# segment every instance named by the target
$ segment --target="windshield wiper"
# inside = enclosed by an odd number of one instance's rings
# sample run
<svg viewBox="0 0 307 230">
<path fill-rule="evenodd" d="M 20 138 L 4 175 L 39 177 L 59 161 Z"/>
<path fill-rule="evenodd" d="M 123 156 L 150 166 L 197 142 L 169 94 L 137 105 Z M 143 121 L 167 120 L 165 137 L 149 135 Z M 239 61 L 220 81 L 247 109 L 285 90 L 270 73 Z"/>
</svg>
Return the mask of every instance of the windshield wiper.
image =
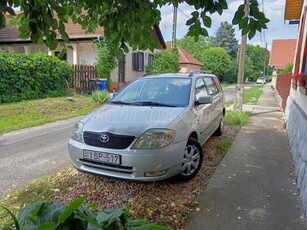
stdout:
<svg viewBox="0 0 307 230">
<path fill-rule="evenodd" d="M 112 101 L 108 103 L 117 104 L 128 105 L 132 104 L 127 102 L 121 101 Z"/>
<path fill-rule="evenodd" d="M 178 106 L 162 103 L 150 101 L 141 101 L 139 102 L 135 102 L 131 103 L 132 105 L 147 106 L 156 106 L 171 107 L 176 107 Z"/>
</svg>

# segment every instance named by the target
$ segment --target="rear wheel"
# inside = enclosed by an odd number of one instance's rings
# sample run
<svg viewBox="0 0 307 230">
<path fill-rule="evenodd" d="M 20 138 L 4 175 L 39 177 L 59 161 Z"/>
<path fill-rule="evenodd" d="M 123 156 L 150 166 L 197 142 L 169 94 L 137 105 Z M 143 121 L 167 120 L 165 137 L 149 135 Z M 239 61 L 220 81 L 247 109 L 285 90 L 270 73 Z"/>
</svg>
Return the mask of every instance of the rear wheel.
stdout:
<svg viewBox="0 0 307 230">
<path fill-rule="evenodd" d="M 222 115 L 219 125 L 219 126 L 215 132 L 214 135 L 217 136 L 221 136 L 223 134 L 224 130 L 224 116 Z"/>
<path fill-rule="evenodd" d="M 183 159 L 180 172 L 178 176 L 180 180 L 189 180 L 193 178 L 196 175 L 200 168 L 202 164 L 203 158 L 203 152 L 201 146 L 198 141 L 192 138 L 189 138 L 186 146 L 184 152 Z"/>
</svg>

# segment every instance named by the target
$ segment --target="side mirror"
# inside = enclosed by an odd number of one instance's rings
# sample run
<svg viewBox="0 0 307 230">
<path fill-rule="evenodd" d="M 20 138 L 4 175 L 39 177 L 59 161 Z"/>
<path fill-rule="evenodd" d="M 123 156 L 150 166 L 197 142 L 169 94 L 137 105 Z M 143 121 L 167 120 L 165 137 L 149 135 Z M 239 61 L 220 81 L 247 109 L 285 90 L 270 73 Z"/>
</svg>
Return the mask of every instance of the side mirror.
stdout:
<svg viewBox="0 0 307 230">
<path fill-rule="evenodd" d="M 197 105 L 206 104 L 211 104 L 213 101 L 213 97 L 208 95 L 209 96 L 200 96 L 198 100 L 196 102 Z"/>
</svg>

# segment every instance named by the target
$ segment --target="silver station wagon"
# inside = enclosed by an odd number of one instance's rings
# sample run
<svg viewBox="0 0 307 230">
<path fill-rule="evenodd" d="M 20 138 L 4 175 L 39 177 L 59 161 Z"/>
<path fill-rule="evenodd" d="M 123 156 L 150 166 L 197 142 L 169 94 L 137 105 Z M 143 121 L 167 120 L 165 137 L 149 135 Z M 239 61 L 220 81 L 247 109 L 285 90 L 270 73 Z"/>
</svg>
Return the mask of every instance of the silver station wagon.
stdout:
<svg viewBox="0 0 307 230">
<path fill-rule="evenodd" d="M 225 98 L 218 79 L 215 75 L 197 72 L 183 74 L 174 73 L 145 76 L 132 82 L 118 93 L 105 104 L 79 121 L 74 127 L 72 135 L 69 141 L 69 153 L 74 167 L 81 171 L 104 176 L 139 181 L 157 181 L 176 176 L 182 180 L 188 180 L 194 177 L 200 169 L 203 159 L 202 145 L 212 134 L 221 135 L 224 127 Z"/>
</svg>

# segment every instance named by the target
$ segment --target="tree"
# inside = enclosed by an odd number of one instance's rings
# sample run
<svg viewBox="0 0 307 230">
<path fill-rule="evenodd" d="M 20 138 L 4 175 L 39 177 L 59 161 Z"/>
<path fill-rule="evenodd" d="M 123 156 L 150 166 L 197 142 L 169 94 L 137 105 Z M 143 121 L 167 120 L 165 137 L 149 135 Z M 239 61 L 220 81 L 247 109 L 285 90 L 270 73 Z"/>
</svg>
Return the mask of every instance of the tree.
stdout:
<svg viewBox="0 0 307 230">
<path fill-rule="evenodd" d="M 214 42 L 213 37 L 208 37 L 200 36 L 198 41 L 196 42 L 192 37 L 188 36 L 184 36 L 183 38 L 176 41 L 176 44 L 188 52 L 197 59 L 200 58 L 203 52 L 210 47 L 214 47 L 215 46 Z"/>
<path fill-rule="evenodd" d="M 218 47 L 212 47 L 205 50 L 205 51 L 200 58 L 200 60 L 203 64 L 203 69 L 211 72 L 214 74 L 220 75 L 224 75 L 228 72 L 230 65 L 230 57 L 225 50 L 225 49 Z"/>
<path fill-rule="evenodd" d="M 225 49 L 226 51 L 230 56 L 232 60 L 236 58 L 237 54 L 238 44 L 238 40 L 235 39 L 235 30 L 232 25 L 227 22 L 222 22 L 220 26 L 217 30 L 215 38 L 215 44 L 219 47 L 221 47 Z"/>
<path fill-rule="evenodd" d="M 179 72 L 180 68 L 179 63 L 179 56 L 178 52 L 176 48 L 175 48 L 171 50 L 163 50 L 157 53 L 156 54 L 155 59 L 154 59 L 152 64 L 147 66 L 146 67 L 146 72 L 155 74 L 153 73 L 173 72 Z"/>
<path fill-rule="evenodd" d="M 207 36 L 208 32 L 202 25 L 206 27 L 210 27 L 212 23 L 212 19 L 208 16 L 216 12 L 221 15 L 228 8 L 226 0 L 192 0 L 186 1 L 172 0 L 132 0 L 127 3 L 121 0 L 108 1 L 88 0 L 84 1 L 76 0 L 47 0 L 43 1 L 27 0 L 2 0 L 0 4 L 0 28 L 6 27 L 6 15 L 9 14 L 15 18 L 15 22 L 19 25 L 20 37 L 24 39 L 29 38 L 34 42 L 41 42 L 46 41 L 46 45 L 52 50 L 56 48 L 58 44 L 58 37 L 67 42 L 69 38 L 65 30 L 65 23 L 71 20 L 75 23 L 79 24 L 88 32 L 93 32 L 96 28 L 100 26 L 104 28 L 104 36 L 113 44 L 121 47 L 124 51 L 128 51 L 127 43 L 134 48 L 144 49 L 149 48 L 153 50 L 157 43 L 153 36 L 150 36 L 150 32 L 153 25 L 158 24 L 161 19 L 161 14 L 158 8 L 164 5 L 174 4 L 176 7 L 180 3 L 184 2 L 195 8 L 195 10 L 185 24 L 189 26 L 188 35 L 193 36 L 197 40 L 199 35 Z M 244 14 L 244 3 L 240 5 L 233 18 L 233 24 L 238 26 L 242 30 L 242 34 L 248 34 L 249 39 L 255 36 L 256 31 L 260 31 L 266 27 L 268 20 L 263 13 L 259 11 L 259 6 L 257 0 L 250 0 L 249 5 L 250 10 L 247 18 Z M 21 13 L 16 16 L 14 8 L 19 8 Z"/>
<path fill-rule="evenodd" d="M 230 67 L 228 72 L 223 76 L 223 80 L 226 82 L 231 83 L 235 83 L 237 82 L 238 68 L 238 61 L 239 60 L 235 59 L 231 61 Z M 243 80 L 249 81 L 252 75 L 253 71 L 253 64 L 252 60 L 248 57 L 246 57 L 244 69 L 244 73 L 245 79 Z"/>
<path fill-rule="evenodd" d="M 111 44 L 103 37 L 99 37 L 95 42 L 96 47 L 98 51 L 98 56 L 96 64 L 97 70 L 100 77 L 105 78 L 108 80 L 107 86 L 109 87 L 112 85 L 111 78 L 111 74 L 112 70 L 116 67 L 117 62 L 116 61 L 116 57 L 113 47 L 112 49 L 112 44 Z"/>
<path fill-rule="evenodd" d="M 288 63 L 285 67 L 285 68 L 280 71 L 280 73 L 292 73 L 293 65 L 293 63 Z"/>
<path fill-rule="evenodd" d="M 263 73 L 265 67 L 266 72 L 268 71 L 269 65 L 270 52 L 265 48 L 260 47 L 259 45 L 247 45 L 246 53 L 246 57 L 249 57 L 251 60 L 253 64 L 253 67 L 251 75 L 247 76 L 251 79 L 249 80 L 255 80 L 259 77 L 263 75 L 267 75 L 265 74 L 267 73 Z"/>
</svg>

